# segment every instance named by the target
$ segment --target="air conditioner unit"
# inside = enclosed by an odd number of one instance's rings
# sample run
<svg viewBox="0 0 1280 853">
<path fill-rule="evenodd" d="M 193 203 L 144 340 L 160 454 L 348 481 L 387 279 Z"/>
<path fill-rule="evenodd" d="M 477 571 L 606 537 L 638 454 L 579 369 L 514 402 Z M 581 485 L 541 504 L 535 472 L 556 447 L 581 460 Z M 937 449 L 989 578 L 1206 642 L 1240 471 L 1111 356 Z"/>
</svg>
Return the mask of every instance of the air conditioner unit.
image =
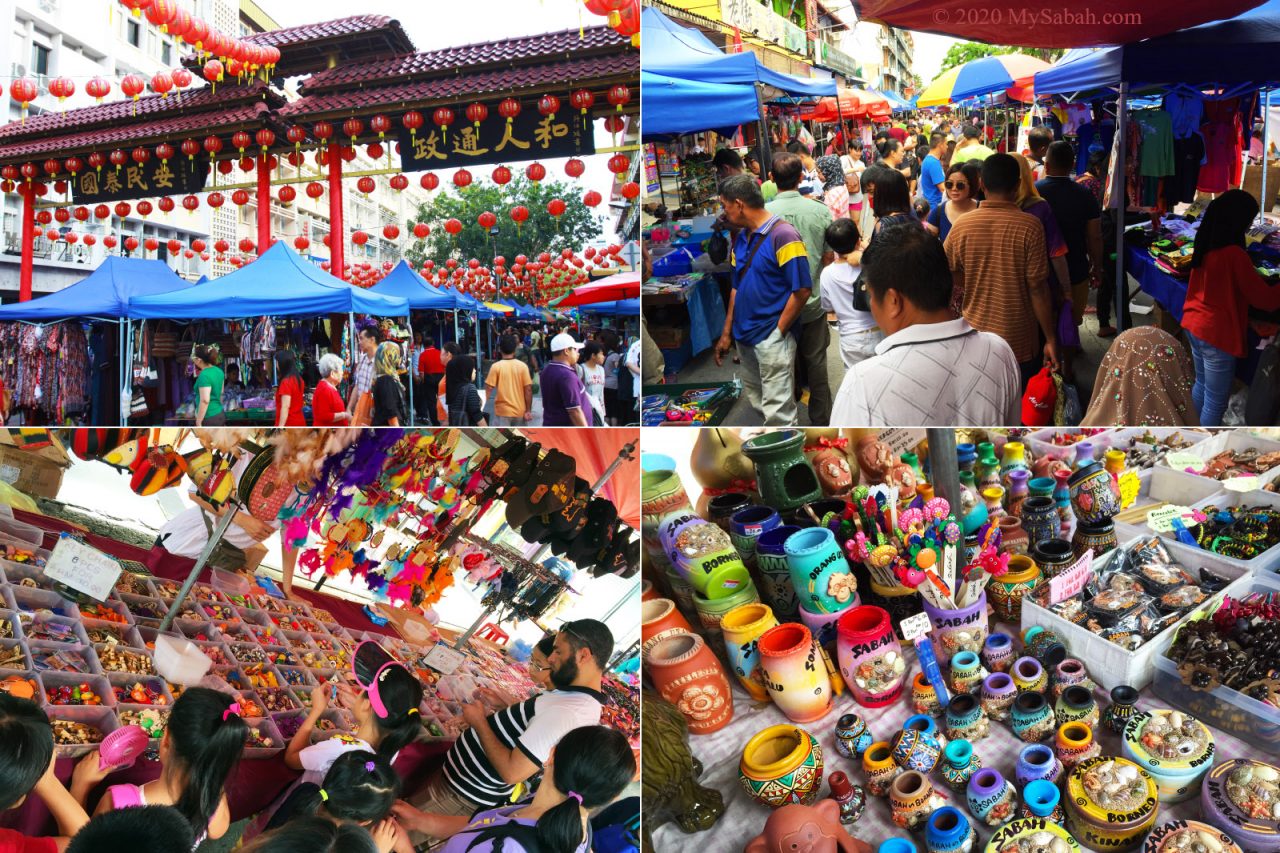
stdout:
<svg viewBox="0 0 1280 853">
<path fill-rule="evenodd" d="M 28 72 L 26 66 L 20 63 L 12 63 L 11 68 L 13 77 L 18 78 L 26 77 Z"/>
</svg>

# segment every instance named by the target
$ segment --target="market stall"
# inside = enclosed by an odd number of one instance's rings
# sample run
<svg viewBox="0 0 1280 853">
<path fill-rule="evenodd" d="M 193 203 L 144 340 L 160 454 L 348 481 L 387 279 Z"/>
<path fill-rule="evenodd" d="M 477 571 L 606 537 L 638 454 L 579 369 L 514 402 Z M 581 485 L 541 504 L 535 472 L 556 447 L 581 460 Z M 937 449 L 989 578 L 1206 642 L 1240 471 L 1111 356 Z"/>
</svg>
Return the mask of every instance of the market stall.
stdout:
<svg viewBox="0 0 1280 853">
<path fill-rule="evenodd" d="M 641 648 L 651 693 L 645 693 L 646 823 L 655 850 L 741 850 L 764 832 L 765 849 L 778 850 L 782 834 L 807 820 L 889 851 L 905 842 L 930 849 L 1058 849 L 1129 850 L 1177 831 L 1170 821 L 1199 820 L 1243 846 L 1256 838 L 1228 813 L 1249 806 L 1250 793 L 1211 787 L 1245 758 L 1267 767 L 1280 757 L 1280 701 L 1253 681 L 1267 678 L 1274 661 L 1245 653 L 1237 617 L 1270 622 L 1280 560 L 1280 444 L 1239 431 L 1141 429 L 960 432 L 940 429 L 765 431 L 746 438 L 724 428 L 677 435 L 642 461 L 645 594 Z"/>
</svg>

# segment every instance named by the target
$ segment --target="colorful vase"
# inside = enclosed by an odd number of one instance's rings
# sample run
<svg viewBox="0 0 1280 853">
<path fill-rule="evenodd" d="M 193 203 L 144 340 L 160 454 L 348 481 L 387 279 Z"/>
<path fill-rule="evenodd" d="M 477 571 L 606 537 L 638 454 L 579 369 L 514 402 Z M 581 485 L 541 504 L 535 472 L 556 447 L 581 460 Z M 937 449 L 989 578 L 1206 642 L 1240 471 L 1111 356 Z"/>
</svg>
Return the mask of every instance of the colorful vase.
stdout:
<svg viewBox="0 0 1280 853">
<path fill-rule="evenodd" d="M 1088 690 L 1091 695 L 1096 686 L 1090 677 L 1083 662 L 1074 658 L 1066 658 L 1053 669 L 1050 680 L 1052 693 L 1055 701 L 1066 688 L 1078 685 Z"/>
<path fill-rule="evenodd" d="M 1000 485 L 1000 463 L 992 444 L 988 442 L 983 442 L 977 447 L 978 457 L 974 470 L 979 487 L 984 488 L 991 485 Z"/>
<path fill-rule="evenodd" d="M 1056 526 L 1052 537 L 1041 541 L 1031 548 L 1029 555 L 1041 570 L 1042 577 L 1047 579 L 1055 577 L 1073 565 L 1075 561 L 1071 543 L 1065 539 L 1057 538 L 1059 530 Z"/>
<path fill-rule="evenodd" d="M 1273 786 L 1280 784 L 1280 769 L 1273 765 L 1256 759 L 1245 758 L 1224 761 L 1214 766 L 1204 778 L 1201 790 L 1201 812 L 1205 821 L 1217 828 L 1226 828 L 1243 849 L 1257 853 L 1274 853 L 1280 849 L 1280 808 L 1272 797 Z"/>
<path fill-rule="evenodd" d="M 1015 777 L 1019 786 L 1025 789 L 1034 781 L 1046 781 L 1056 786 L 1062 778 L 1065 769 L 1053 751 L 1048 745 L 1036 743 L 1027 745 L 1020 751 L 1015 768 Z"/>
<path fill-rule="evenodd" d="M 999 853 L 1024 850 L 1037 851 L 1050 851 L 1050 853 L 1081 853 L 1081 844 L 1060 825 L 1042 818 L 1017 818 L 996 829 L 987 844 L 984 853 Z"/>
<path fill-rule="evenodd" d="M 944 727 L 946 736 L 950 739 L 964 739 L 974 743 L 988 736 L 990 727 L 989 720 L 978 699 L 969 693 L 957 693 L 949 702 L 946 709 Z"/>
<path fill-rule="evenodd" d="M 712 523 L 700 519 L 692 522 L 688 522 L 673 530 L 670 540 L 669 554 L 672 564 L 677 570 L 699 594 L 706 596 L 713 577 L 734 566 L 745 568 L 727 533 Z M 720 597 L 718 591 L 712 590 L 711 597 Z"/>
<path fill-rule="evenodd" d="M 1011 710 L 1011 723 L 1015 736 L 1027 743 L 1041 742 L 1051 736 L 1054 730 L 1054 714 L 1043 694 L 1035 692 L 1023 692 L 1018 695 Z"/>
<path fill-rule="evenodd" d="M 1021 515 L 1023 505 L 1029 494 L 1028 483 L 1030 476 L 1030 469 L 1023 468 L 1011 470 L 1008 475 L 1007 490 L 1003 503 L 1007 514 L 1017 517 Z"/>
<path fill-rule="evenodd" d="M 1052 497 L 1047 495 L 1028 496 L 1022 506 L 1021 517 L 1021 525 L 1027 536 L 1030 548 L 1034 548 L 1039 543 L 1056 538 L 1061 527 L 1056 505 Z"/>
<path fill-rule="evenodd" d="M 1071 467 L 1076 470 L 1095 461 L 1094 444 L 1089 441 L 1080 441 L 1075 446 L 1075 458 L 1072 462 Z"/>
<path fill-rule="evenodd" d="M 1092 729 L 1097 725 L 1100 717 L 1100 711 L 1090 689 L 1078 684 L 1066 688 L 1062 691 L 1054 705 L 1054 713 L 1056 724 L 1061 726 L 1067 723 L 1084 723 Z"/>
<path fill-rule="evenodd" d="M 820 648 L 805 625 L 794 623 L 783 623 L 768 630 L 759 637 L 756 644 L 760 655 L 760 666 L 766 687 L 773 700 L 788 718 L 797 723 L 811 722 L 824 716 L 832 709 L 833 689 Z"/>
<path fill-rule="evenodd" d="M 1091 461 L 1076 470 L 1071 476 L 1068 482 L 1071 505 L 1077 521 L 1084 524 L 1095 525 L 1108 521 L 1120 511 L 1120 502 L 1117 486 L 1103 466 L 1095 461 Z"/>
<path fill-rule="evenodd" d="M 1044 779 L 1038 779 L 1026 784 L 1022 788 L 1022 803 L 1019 809 L 1019 818 L 1040 818 L 1059 825 L 1064 819 L 1060 791 L 1054 783 Z"/>
<path fill-rule="evenodd" d="M 982 707 L 990 719 L 998 721 L 1003 721 L 1009 718 L 1013 702 L 1018 692 L 1017 688 L 1012 678 L 1008 673 L 998 672 L 990 675 L 984 680 L 980 694 Z"/>
<path fill-rule="evenodd" d="M 728 724 L 733 716 L 733 699 L 730 684 L 717 658 L 699 635 L 688 633 L 677 633 L 660 640 L 650 651 L 645 671 L 662 698 L 676 706 L 687 723 L 690 733 L 700 735 L 716 732 Z"/>
<path fill-rule="evenodd" d="M 916 831 L 922 828 L 931 814 L 945 805 L 945 800 L 934 788 L 931 782 L 923 773 L 913 770 L 906 770 L 890 784 L 889 794 L 892 820 L 896 825 L 909 831 Z"/>
<path fill-rule="evenodd" d="M 1113 521 L 1105 521 L 1097 524 L 1091 524 L 1083 522 L 1078 523 L 1072 537 L 1071 543 L 1074 558 L 1078 560 L 1088 551 L 1092 550 L 1095 558 L 1100 556 L 1118 547 L 1118 540 Z"/>
<path fill-rule="evenodd" d="M 822 497 L 821 487 L 813 468 L 803 455 L 804 433 L 794 429 L 784 429 L 761 434 L 742 443 L 742 451 L 755 465 L 756 480 L 764 504 L 783 513 Z"/>
<path fill-rule="evenodd" d="M 1022 636 L 1024 647 L 1024 654 L 1038 660 L 1047 670 L 1055 667 L 1067 657 L 1067 650 L 1059 636 L 1055 631 L 1039 626 L 1031 626 L 1024 630 Z"/>
<path fill-rule="evenodd" d="M 1018 693 L 1029 692 L 1042 692 L 1046 690 L 1048 685 L 1047 675 L 1039 662 L 1035 658 L 1023 657 L 1016 660 L 1011 670 L 1013 681 Z"/>
<path fill-rule="evenodd" d="M 741 605 L 724 614 L 721 625 L 730 667 L 742 685 L 755 701 L 768 701 L 770 697 L 760 667 L 760 657 L 756 643 L 763 633 L 778 624 L 770 608 L 764 604 L 755 602 Z"/>
<path fill-rule="evenodd" d="M 1030 542 L 1029 537 L 1023 528 L 1021 518 L 1011 514 L 1007 514 L 998 518 L 998 525 L 1001 536 L 1000 552 L 1004 554 L 1025 556 L 1028 552 Z"/>
<path fill-rule="evenodd" d="M 1028 482 L 1028 499 L 1035 497 L 1047 497 L 1052 498 L 1055 485 L 1053 478 L 1046 473 L 1045 475 L 1035 476 Z M 1036 473 L 1034 465 L 1032 474 Z"/>
<path fill-rule="evenodd" d="M 812 613 L 802 605 L 798 608 L 800 620 L 810 631 L 819 645 L 825 647 L 836 645 L 838 630 L 838 622 L 844 611 L 833 613 Z M 855 603 L 846 609 L 852 609 L 860 604 L 855 595 Z"/>
<path fill-rule="evenodd" d="M 694 599 L 695 591 L 673 566 L 668 563 L 664 574 L 671 592 L 672 597 L 683 614 L 696 614 Z"/>
<path fill-rule="evenodd" d="M 778 513 L 770 507 L 762 506 L 747 506 L 735 513 L 730 520 L 729 531 L 733 545 L 745 562 L 754 566 L 756 558 L 756 543 L 763 534 L 781 525 L 781 519 Z"/>
<path fill-rule="evenodd" d="M 918 853 L 916 845 L 907 839 L 899 837 L 885 839 L 877 848 L 876 853 Z"/>
<path fill-rule="evenodd" d="M 935 689 L 923 673 L 917 673 L 912 682 L 912 691 L 911 695 L 912 705 L 915 713 L 935 717 L 943 714 L 943 708 Z"/>
<path fill-rule="evenodd" d="M 1156 785 L 1161 803 L 1173 804 L 1199 795 L 1201 782 L 1213 763 L 1215 744 L 1212 731 L 1193 716 L 1180 711 L 1155 710 L 1136 714 L 1130 718 L 1122 736 L 1122 754 L 1149 772 Z"/>
<path fill-rule="evenodd" d="M 957 460 L 958 469 L 962 471 L 973 471 L 977 459 L 976 444 L 968 442 L 962 442 L 956 444 Z"/>
<path fill-rule="evenodd" d="M 1055 754 L 1066 770 L 1070 771 L 1079 763 L 1100 754 L 1100 746 L 1094 739 L 1092 727 L 1084 722 L 1070 722 L 1058 726 L 1055 742 Z"/>
<path fill-rule="evenodd" d="M 887 611 L 871 605 L 861 605 L 847 611 L 840 616 L 837 627 L 837 647 L 840 670 L 855 700 L 865 707 L 882 707 L 896 700 L 902 691 L 906 673 L 906 663 Z"/>
<path fill-rule="evenodd" d="M 1138 847 L 1155 822 L 1158 806 L 1156 783 L 1146 771 L 1127 759 L 1101 755 L 1077 765 L 1067 778 L 1063 801 L 1066 813 L 1066 829 L 1084 846 L 1093 850 L 1130 851 Z M 1119 791 L 1112 787 L 1118 783 Z"/>
<path fill-rule="evenodd" d="M 1053 494 L 1061 525 L 1060 530 L 1070 523 L 1074 517 L 1071 505 L 1069 481 L 1073 473 L 1070 468 L 1063 467 L 1054 471 L 1052 475 L 1055 482 L 1055 486 Z"/>
<path fill-rule="evenodd" d="M 946 667 L 954 655 L 961 651 L 980 652 L 986 640 L 988 628 L 987 601 L 985 590 L 972 605 L 963 608 L 951 609 L 934 607 L 929 601 L 922 599 L 923 611 L 929 615 L 932 628 L 930 635 L 939 665 Z"/>
<path fill-rule="evenodd" d="M 1002 486 L 995 485 L 982 488 L 981 495 L 986 507 L 988 519 L 995 522 L 1006 514 L 1003 505 L 1003 500 L 1006 489 Z"/>
<path fill-rule="evenodd" d="M 982 666 L 978 655 L 972 651 L 961 651 L 951 659 L 950 678 L 951 689 L 956 693 L 977 693 L 981 688 L 982 683 L 989 673 Z"/>
<path fill-rule="evenodd" d="M 976 844 L 977 836 L 970 822 L 957 808 L 945 806 L 930 814 L 926 821 L 925 842 L 928 853 L 970 853 Z"/>
<path fill-rule="evenodd" d="M 693 507 L 675 470 L 645 470 L 641 476 L 641 527 L 642 539 L 649 554 L 662 552 L 658 540 L 658 526 L 663 517 L 682 510 L 692 514 Z"/>
<path fill-rule="evenodd" d="M 799 595 L 801 607 L 813 613 L 839 613 L 849 606 L 857 590 L 856 579 L 840 545 L 830 529 L 823 527 L 813 527 L 796 532 L 784 542 L 784 549 L 793 585 Z"/>
<path fill-rule="evenodd" d="M 952 790 L 961 791 L 965 789 L 972 774 L 982 767 L 982 762 L 969 741 L 964 739 L 956 739 L 949 742 L 944 749 L 944 762 L 940 765 L 943 779 Z"/>
<path fill-rule="evenodd" d="M 764 531 L 756 541 L 757 572 L 761 583 L 761 595 L 771 606 L 776 617 L 782 621 L 794 621 L 798 615 L 799 600 L 792 582 L 784 550 L 785 540 L 801 529 L 797 526 L 780 524 Z"/>
<path fill-rule="evenodd" d="M 931 772 L 937 765 L 941 757 L 942 745 L 934 718 L 919 714 L 907 718 L 901 731 L 895 735 L 891 743 L 893 760 L 905 769 L 916 770 L 922 773 Z"/>
<path fill-rule="evenodd" d="M 720 624 L 724 614 L 735 608 L 744 604 L 759 602 L 759 595 L 745 567 L 738 566 L 733 581 L 738 588 L 729 595 L 711 600 L 696 592 L 693 597 L 694 605 L 702 630 L 709 636 L 718 640 L 721 634 Z"/>
<path fill-rule="evenodd" d="M 1015 658 L 1012 639 L 1008 634 L 997 632 L 989 635 L 982 648 L 981 659 L 984 666 L 990 673 L 1007 672 L 1011 667 Z M 983 597 L 985 601 L 985 591 Z"/>
<path fill-rule="evenodd" d="M 693 633 L 693 629 L 677 608 L 673 600 L 662 598 L 657 598 L 642 602 L 642 662 L 647 664 L 648 655 L 653 646 L 665 638 L 679 632 Z"/>
<path fill-rule="evenodd" d="M 700 596 L 706 599 L 714 601 L 729 598 L 742 592 L 750 584 L 754 590 L 754 582 L 749 571 L 740 559 L 736 559 L 713 570 L 707 580 L 706 591 Z"/>
<path fill-rule="evenodd" d="M 970 813 L 978 820 L 990 826 L 998 826 L 1014 817 L 1017 804 L 1017 792 L 1012 784 L 993 768 L 983 767 L 973 774 L 966 789 L 966 799 Z"/>
<path fill-rule="evenodd" d="M 1012 471 L 1019 470 L 1030 472 L 1030 466 L 1026 459 L 1025 446 L 1021 441 L 1009 441 L 1004 444 L 1001 454 L 1000 471 L 1001 482 L 1007 489 L 1009 476 Z"/>
<path fill-rule="evenodd" d="M 743 749 L 739 767 L 739 780 L 743 788 L 752 799 L 771 808 L 775 808 L 794 803 L 810 805 L 818 798 L 824 767 L 821 745 L 810 733 L 794 725 L 780 724 L 764 729 L 752 737 Z"/>
<path fill-rule="evenodd" d="M 1152 829 L 1143 843 L 1143 853 L 1183 853 L 1188 850 L 1201 851 L 1212 851 L 1212 853 L 1242 853 L 1242 848 L 1233 838 L 1221 829 L 1204 822 L 1191 820 L 1175 820 L 1163 824 Z M 1230 827 L 1233 834 L 1237 831 L 1234 827 Z"/>
<path fill-rule="evenodd" d="M 862 756 L 862 766 L 867 785 L 867 792 L 872 796 L 883 797 L 888 794 L 889 785 L 904 771 L 894 760 L 892 748 L 888 742 L 874 742 Z"/>
<path fill-rule="evenodd" d="M 1003 576 L 991 578 L 986 591 L 998 621 L 1014 624 L 1021 623 L 1021 605 L 1023 596 L 1035 588 L 1041 580 L 1040 570 L 1028 555 L 1015 555 L 1010 557 L 1007 571 Z"/>
<path fill-rule="evenodd" d="M 1101 718 L 1101 724 L 1115 734 L 1123 734 L 1129 720 L 1136 711 L 1135 706 L 1139 696 L 1138 690 L 1128 685 L 1117 685 L 1111 689 L 1110 694 L 1111 703 L 1104 711 Z"/>
<path fill-rule="evenodd" d="M 845 825 L 850 825 L 856 822 L 862 815 L 865 809 L 866 795 L 862 786 L 851 783 L 846 774 L 840 770 L 829 774 L 830 798 L 836 801 L 840 809 L 840 822 Z"/>
<path fill-rule="evenodd" d="M 722 528 L 727 533 L 731 533 L 731 519 L 735 514 L 751 505 L 751 499 L 747 494 L 739 492 L 729 492 L 713 496 L 708 505 L 707 520 Z"/>
<path fill-rule="evenodd" d="M 865 721 L 859 715 L 850 713 L 842 715 L 838 719 L 835 731 L 837 752 L 845 758 L 860 759 L 873 742 L 873 737 Z"/>
</svg>

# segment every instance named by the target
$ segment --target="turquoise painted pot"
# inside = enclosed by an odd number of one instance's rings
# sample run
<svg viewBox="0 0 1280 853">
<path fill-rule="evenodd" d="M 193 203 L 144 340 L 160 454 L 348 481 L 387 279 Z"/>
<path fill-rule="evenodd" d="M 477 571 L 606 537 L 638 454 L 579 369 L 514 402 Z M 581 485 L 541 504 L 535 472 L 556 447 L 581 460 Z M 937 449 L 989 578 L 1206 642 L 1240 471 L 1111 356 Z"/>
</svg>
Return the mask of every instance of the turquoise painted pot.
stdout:
<svg viewBox="0 0 1280 853">
<path fill-rule="evenodd" d="M 952 697 L 945 711 L 945 734 L 951 740 L 963 739 L 973 742 L 987 737 L 989 733 L 990 723 L 978 699 L 969 693 L 959 693 Z"/>
<path fill-rule="evenodd" d="M 1041 742 L 1050 736 L 1055 728 L 1054 713 L 1043 694 L 1034 692 L 1022 692 L 1015 698 L 1011 712 L 1011 722 L 1014 733 L 1020 740 L 1029 743 Z"/>
<path fill-rule="evenodd" d="M 813 613 L 838 613 L 848 608 L 856 593 L 856 582 L 850 565 L 832 531 L 824 527 L 814 527 L 800 530 L 788 538 L 784 544 L 784 550 L 793 585 L 803 608 Z"/>
</svg>

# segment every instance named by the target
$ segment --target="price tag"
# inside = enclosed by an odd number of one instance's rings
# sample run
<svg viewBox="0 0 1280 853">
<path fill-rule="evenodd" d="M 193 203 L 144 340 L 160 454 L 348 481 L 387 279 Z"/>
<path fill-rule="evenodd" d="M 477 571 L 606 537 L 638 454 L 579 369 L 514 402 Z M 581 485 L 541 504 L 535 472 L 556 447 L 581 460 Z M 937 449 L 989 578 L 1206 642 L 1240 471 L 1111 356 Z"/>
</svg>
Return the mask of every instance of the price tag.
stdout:
<svg viewBox="0 0 1280 853">
<path fill-rule="evenodd" d="M 63 533 L 59 538 L 44 568 L 45 575 L 81 592 L 85 593 L 100 601 L 106 600 L 122 570 L 121 565 L 114 558 Z"/>
<path fill-rule="evenodd" d="M 465 654 L 443 643 L 439 643 L 425 654 L 423 659 L 426 664 L 445 675 L 452 674 L 466 659 Z"/>
<path fill-rule="evenodd" d="M 1092 575 L 1092 566 L 1093 550 L 1089 548 L 1076 563 L 1050 580 L 1050 604 L 1055 604 L 1067 599 L 1080 592 Z"/>
<path fill-rule="evenodd" d="M 908 429 L 895 428 L 882 430 L 878 436 L 879 440 L 890 446 L 896 461 L 903 453 L 914 451 L 919 444 L 926 439 L 926 431 L 922 429 Z"/>
<path fill-rule="evenodd" d="M 1134 504 L 1139 494 L 1141 483 L 1139 475 L 1136 470 L 1129 469 L 1124 471 L 1118 479 L 1117 483 L 1119 490 L 1122 508 L 1128 508 Z"/>
<path fill-rule="evenodd" d="M 943 547 L 943 557 L 942 580 L 954 598 L 957 592 L 956 580 L 957 566 L 957 558 L 958 546 L 948 544 Z"/>
<path fill-rule="evenodd" d="M 927 613 L 921 612 L 905 619 L 900 624 L 900 628 L 903 639 L 911 643 L 917 638 L 928 634 L 932 629 L 931 622 Z"/>
<path fill-rule="evenodd" d="M 1170 467 L 1176 470 L 1185 470 L 1189 469 L 1198 473 L 1206 468 L 1206 464 L 1205 460 L 1193 453 L 1182 451 L 1168 454 L 1166 458 L 1166 464 Z"/>
<path fill-rule="evenodd" d="M 1246 492 L 1255 490 L 1261 488 L 1261 482 L 1259 477 L 1255 475 L 1233 477 L 1223 481 L 1223 489 L 1236 492 Z"/>
<path fill-rule="evenodd" d="M 1173 530 L 1173 519 L 1179 519 L 1185 527 L 1202 523 L 1207 517 L 1202 513 L 1185 506 L 1170 505 L 1155 509 L 1147 514 L 1147 527 L 1156 532 L 1168 532 Z"/>
</svg>

